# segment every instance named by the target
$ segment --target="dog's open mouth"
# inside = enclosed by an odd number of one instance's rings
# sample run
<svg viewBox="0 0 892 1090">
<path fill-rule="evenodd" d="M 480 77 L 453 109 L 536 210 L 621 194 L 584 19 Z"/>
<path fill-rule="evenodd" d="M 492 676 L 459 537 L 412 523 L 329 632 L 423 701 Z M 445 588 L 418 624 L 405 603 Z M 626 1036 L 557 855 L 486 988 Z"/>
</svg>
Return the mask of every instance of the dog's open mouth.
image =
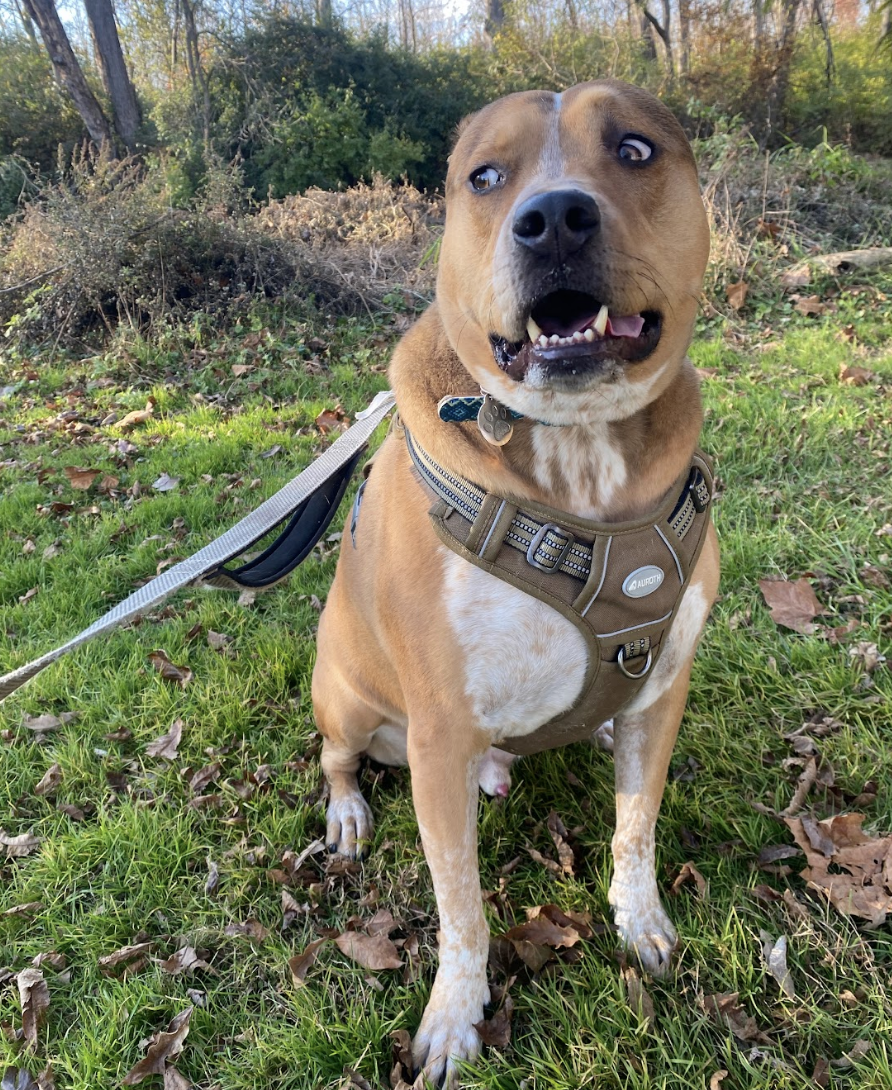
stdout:
<svg viewBox="0 0 892 1090">
<path fill-rule="evenodd" d="M 605 363 L 615 361 L 640 362 L 653 352 L 660 338 L 661 318 L 657 312 L 646 310 L 634 315 L 611 314 L 608 306 L 589 293 L 560 289 L 545 296 L 533 306 L 527 325 L 527 338 L 518 342 L 511 342 L 497 334 L 489 334 L 494 357 L 501 370 L 520 382 L 534 364 L 549 377 L 585 376 L 602 369 Z"/>
</svg>

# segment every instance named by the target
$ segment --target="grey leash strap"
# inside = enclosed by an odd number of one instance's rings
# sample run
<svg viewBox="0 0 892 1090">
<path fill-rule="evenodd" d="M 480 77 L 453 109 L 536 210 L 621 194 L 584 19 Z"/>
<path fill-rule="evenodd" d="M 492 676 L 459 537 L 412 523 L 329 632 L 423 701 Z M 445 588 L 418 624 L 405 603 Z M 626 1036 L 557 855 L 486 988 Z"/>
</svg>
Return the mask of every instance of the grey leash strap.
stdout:
<svg viewBox="0 0 892 1090">
<path fill-rule="evenodd" d="M 234 526 L 192 556 L 168 569 L 144 585 L 72 639 L 37 659 L 14 670 L 0 678 L 0 702 L 49 665 L 70 651 L 144 612 L 170 595 L 238 556 L 286 518 L 367 444 L 378 425 L 396 407 L 393 391 L 381 391 L 365 410 L 357 414 L 356 422 L 306 469 Z"/>
</svg>

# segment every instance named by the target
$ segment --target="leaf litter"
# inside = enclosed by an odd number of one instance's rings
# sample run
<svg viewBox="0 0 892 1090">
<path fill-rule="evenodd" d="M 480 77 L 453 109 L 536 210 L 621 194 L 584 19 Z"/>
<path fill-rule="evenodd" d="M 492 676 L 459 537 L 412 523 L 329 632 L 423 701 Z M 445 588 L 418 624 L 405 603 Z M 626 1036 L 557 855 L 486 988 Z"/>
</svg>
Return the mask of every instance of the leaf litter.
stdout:
<svg viewBox="0 0 892 1090">
<path fill-rule="evenodd" d="M 815 633 L 817 627 L 813 622 L 815 617 L 826 612 L 818 599 L 810 583 L 804 577 L 793 581 L 774 579 L 759 579 L 759 586 L 764 599 L 770 610 L 772 619 L 778 624 L 803 634 L 810 635 Z"/>
<path fill-rule="evenodd" d="M 30 967 L 20 971 L 16 977 L 22 1013 L 22 1027 L 26 1048 L 35 1051 L 37 1047 L 39 1030 L 45 1020 L 50 1004 L 49 991 L 42 972 L 39 968 Z"/>
<path fill-rule="evenodd" d="M 169 1080 L 166 1074 L 168 1061 L 173 1060 L 180 1054 L 189 1031 L 189 1024 L 194 1007 L 190 1006 L 172 1019 L 166 1031 L 158 1031 L 146 1042 L 147 1048 L 146 1056 L 127 1072 L 122 1084 L 128 1086 L 135 1085 L 152 1075 L 162 1075 L 165 1079 L 165 1086 L 169 1085 Z"/>
</svg>

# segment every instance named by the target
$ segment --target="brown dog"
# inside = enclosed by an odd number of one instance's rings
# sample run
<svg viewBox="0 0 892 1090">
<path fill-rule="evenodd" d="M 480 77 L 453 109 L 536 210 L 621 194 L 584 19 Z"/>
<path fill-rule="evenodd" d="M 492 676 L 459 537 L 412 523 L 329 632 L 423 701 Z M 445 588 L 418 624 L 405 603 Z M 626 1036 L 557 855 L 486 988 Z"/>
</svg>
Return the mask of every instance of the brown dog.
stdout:
<svg viewBox="0 0 892 1090">
<path fill-rule="evenodd" d="M 615 713 L 616 830 L 610 899 L 620 934 L 648 971 L 665 970 L 677 937 L 660 901 L 654 869 L 655 822 L 686 697 L 693 654 L 718 584 L 718 548 L 708 519 L 709 473 L 694 453 L 702 421 L 698 382 L 687 354 L 710 243 L 692 153 L 679 124 L 657 99 L 620 81 L 580 84 L 562 95 L 531 91 L 508 96 L 465 121 L 449 163 L 446 219 L 435 302 L 398 345 L 390 371 L 401 420 L 380 449 L 364 493 L 353 548 L 346 538 L 320 627 L 313 696 L 329 790 L 329 849 L 355 857 L 370 840 L 374 824 L 355 777 L 361 754 L 410 766 L 414 804 L 440 913 L 440 965 L 414 1045 L 415 1062 L 436 1085 L 455 1085 L 456 1062 L 475 1056 L 486 989 L 488 929 L 482 912 L 476 841 L 478 782 L 492 793 L 506 790 L 510 755 L 578 739 Z M 480 421 L 451 422 L 443 398 L 488 393 Z"/>
</svg>

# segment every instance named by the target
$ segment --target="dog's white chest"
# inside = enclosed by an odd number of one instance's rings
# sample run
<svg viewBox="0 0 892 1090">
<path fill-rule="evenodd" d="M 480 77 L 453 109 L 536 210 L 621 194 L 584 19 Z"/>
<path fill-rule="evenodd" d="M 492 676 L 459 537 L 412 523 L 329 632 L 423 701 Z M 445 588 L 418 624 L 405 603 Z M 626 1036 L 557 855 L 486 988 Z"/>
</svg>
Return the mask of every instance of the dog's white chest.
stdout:
<svg viewBox="0 0 892 1090">
<path fill-rule="evenodd" d="M 587 665 L 586 643 L 576 626 L 551 607 L 472 564 L 444 548 L 446 613 L 464 658 L 465 688 L 480 726 L 491 732 L 494 745 L 504 738 L 528 734 L 573 705 L 582 688 Z"/>
</svg>

